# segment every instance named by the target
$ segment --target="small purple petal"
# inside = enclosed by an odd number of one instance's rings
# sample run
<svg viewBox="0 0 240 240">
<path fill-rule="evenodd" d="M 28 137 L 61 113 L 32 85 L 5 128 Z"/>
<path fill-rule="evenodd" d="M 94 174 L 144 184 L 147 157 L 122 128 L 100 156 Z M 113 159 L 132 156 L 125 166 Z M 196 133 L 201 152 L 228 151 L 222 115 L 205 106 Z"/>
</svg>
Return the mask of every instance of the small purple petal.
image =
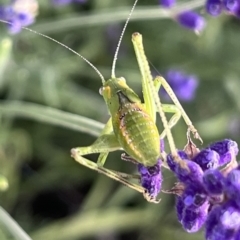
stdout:
<svg viewBox="0 0 240 240">
<path fill-rule="evenodd" d="M 223 0 L 223 4 L 226 9 L 227 10 L 234 13 L 238 8 L 239 6 L 239 1 L 237 0 Z"/>
<path fill-rule="evenodd" d="M 176 95 L 180 100 L 185 101 L 191 101 L 195 97 L 195 93 L 198 86 L 198 80 L 196 76 L 192 75 L 188 75 L 181 71 L 172 69 L 167 72 L 165 77 L 167 81 L 171 87 L 174 91 Z M 166 91 L 162 88 L 160 89 L 161 93 L 166 100 L 170 100 L 170 98 Z"/>
<path fill-rule="evenodd" d="M 208 196 L 203 192 L 204 190 L 203 188 L 193 185 L 189 185 L 185 190 L 182 196 L 182 200 L 184 203 L 186 207 L 194 209 L 201 207 L 207 200 L 208 202 Z"/>
<path fill-rule="evenodd" d="M 188 11 L 181 13 L 177 16 L 177 20 L 182 26 L 194 31 L 201 32 L 204 28 L 206 24 L 205 21 L 205 19 L 200 15 L 195 12 L 191 11 Z"/>
<path fill-rule="evenodd" d="M 240 228 L 235 235 L 234 240 L 240 240 Z"/>
<path fill-rule="evenodd" d="M 170 8 L 174 6 L 176 4 L 176 0 L 159 0 L 159 4 L 163 7 L 166 8 Z"/>
<path fill-rule="evenodd" d="M 20 32 L 22 28 L 21 29 L 21 25 L 20 21 L 19 21 L 15 19 L 16 20 L 9 21 L 13 24 L 10 25 L 9 23 L 7 26 L 8 29 L 11 34 L 16 34 Z"/>
<path fill-rule="evenodd" d="M 176 200 L 176 207 L 177 217 L 180 222 L 182 221 L 183 212 L 185 205 L 183 201 L 182 197 L 177 197 Z"/>
<path fill-rule="evenodd" d="M 183 227 L 186 231 L 191 233 L 196 232 L 204 225 L 208 216 L 209 203 L 207 202 L 205 202 L 201 207 L 194 209 L 185 207 L 182 214 L 182 218 L 181 222 L 183 226 Z"/>
<path fill-rule="evenodd" d="M 224 140 L 216 142 L 210 145 L 209 144 L 209 148 L 217 152 L 220 156 L 219 162 L 219 166 L 222 166 L 230 162 L 234 156 L 235 157 L 238 153 L 239 149 L 238 150 L 238 146 L 236 142 L 229 139 L 224 139 Z"/>
<path fill-rule="evenodd" d="M 205 235 L 206 239 L 212 240 L 212 238 L 210 238 L 214 235 L 215 229 L 216 225 L 217 226 L 219 219 L 219 217 L 221 213 L 221 206 L 215 206 L 210 212 L 206 221 L 206 225 L 205 228 L 206 226 Z"/>
<path fill-rule="evenodd" d="M 219 0 L 207 0 L 206 5 L 206 11 L 211 15 L 215 17 L 216 16 L 220 15 L 222 11 L 222 2 Z"/>
<path fill-rule="evenodd" d="M 236 169 L 234 169 L 228 174 L 225 181 L 225 186 L 224 184 L 225 191 L 228 197 L 234 201 L 238 206 L 239 208 L 240 206 L 240 170 Z"/>
<path fill-rule="evenodd" d="M 240 225 L 240 213 L 239 209 L 234 206 L 235 205 L 230 203 L 232 202 L 228 202 L 227 205 L 228 206 L 224 208 L 224 212 L 223 210 L 221 217 L 220 215 L 220 222 L 225 228 L 230 229 L 236 230 L 239 229 Z"/>
<path fill-rule="evenodd" d="M 218 153 L 216 151 L 206 148 L 208 149 L 204 149 L 197 154 L 192 160 L 193 161 L 199 165 L 202 169 L 204 171 L 208 169 L 215 168 L 217 168 L 219 165 L 219 161 L 220 157 Z"/>
<path fill-rule="evenodd" d="M 203 183 L 206 190 L 209 194 L 222 194 L 223 192 L 224 182 L 224 178 L 222 174 L 219 170 L 215 169 L 210 169 L 206 171 L 205 170 L 203 177 Z"/>
<path fill-rule="evenodd" d="M 199 165 L 191 161 L 187 160 L 185 160 L 186 164 L 187 164 L 187 168 L 184 168 L 180 165 L 178 165 L 175 171 L 175 174 L 179 180 L 180 181 L 186 184 L 197 184 L 197 185 L 202 183 L 203 172 Z"/>
<path fill-rule="evenodd" d="M 229 201 L 224 204 L 216 207 L 210 211 L 208 218 L 206 222 L 206 239 L 213 240 L 234 240 L 234 236 L 237 229 L 238 231 L 240 224 L 240 214 L 239 210 L 235 207 L 234 203 L 230 201 Z"/>
<path fill-rule="evenodd" d="M 171 171 L 175 172 L 178 165 L 178 164 L 174 159 L 171 154 L 168 154 L 167 157 L 167 163 L 168 165 L 171 170 Z M 178 154 L 182 160 L 186 160 L 188 159 L 187 154 L 183 151 L 178 151 Z"/>
<path fill-rule="evenodd" d="M 34 19 L 33 16 L 30 15 L 25 13 L 19 13 L 17 16 L 17 18 L 22 26 L 26 26 L 30 25 L 34 23 Z"/>
</svg>

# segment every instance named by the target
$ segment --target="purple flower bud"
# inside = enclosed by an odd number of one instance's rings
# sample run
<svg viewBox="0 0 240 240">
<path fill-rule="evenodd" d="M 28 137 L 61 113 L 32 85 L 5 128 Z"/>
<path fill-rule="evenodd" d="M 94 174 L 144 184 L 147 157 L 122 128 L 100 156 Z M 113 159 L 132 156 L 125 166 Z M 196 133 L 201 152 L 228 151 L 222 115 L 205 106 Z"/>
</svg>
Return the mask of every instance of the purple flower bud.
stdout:
<svg viewBox="0 0 240 240">
<path fill-rule="evenodd" d="M 175 172 L 176 168 L 177 168 L 178 164 L 174 159 L 171 154 L 168 154 L 167 157 L 167 163 L 169 167 L 171 170 L 171 171 Z M 178 151 L 178 154 L 182 160 L 186 160 L 188 159 L 187 154 L 183 151 Z"/>
<path fill-rule="evenodd" d="M 161 189 L 162 180 L 161 167 L 162 162 L 159 160 L 156 165 L 155 165 L 151 167 L 145 167 L 144 165 L 140 164 L 138 164 L 138 170 L 141 176 L 140 182 L 142 186 L 146 189 L 149 195 L 154 199 L 156 198 Z"/>
<path fill-rule="evenodd" d="M 217 16 L 221 14 L 222 10 L 222 2 L 219 0 L 207 0 L 206 5 L 206 10 L 209 14 L 213 16 Z"/>
<path fill-rule="evenodd" d="M 182 197 L 177 197 L 176 200 L 176 207 L 177 217 L 180 223 L 182 220 L 182 218 L 185 205 L 183 200 Z"/>
<path fill-rule="evenodd" d="M 176 0 L 159 0 L 159 4 L 163 7 L 166 8 L 170 8 L 174 6 L 176 2 Z"/>
<path fill-rule="evenodd" d="M 175 93 L 178 98 L 183 101 L 191 101 L 195 97 L 195 93 L 198 86 L 198 80 L 196 76 L 192 75 L 188 75 L 181 71 L 172 69 L 167 72 L 166 76 L 165 76 L 167 81 Z M 160 89 L 161 93 L 166 100 L 170 100 L 170 98 L 167 93 L 163 88 Z"/>
<path fill-rule="evenodd" d="M 167 163 L 169 167 L 175 174 L 179 181 L 185 184 L 192 184 L 192 183 L 201 185 L 202 181 L 203 171 L 199 165 L 193 161 L 187 160 L 187 156 L 185 152 L 183 151 L 178 151 L 178 154 L 180 157 L 185 164 L 185 166 L 184 166 L 183 162 L 181 162 L 175 161 L 171 154 L 168 154 L 167 159 Z"/>
<path fill-rule="evenodd" d="M 234 169 L 228 174 L 225 180 L 225 183 L 224 188 L 226 193 L 228 197 L 234 201 L 237 205 L 239 208 L 240 206 L 240 170 L 236 169 Z"/>
<path fill-rule="evenodd" d="M 239 207 L 238 209 L 233 201 L 228 201 L 222 205 L 216 207 L 210 211 L 208 218 L 206 222 L 206 238 L 210 240 L 236 240 L 235 236 L 238 231 L 240 227 L 240 212 Z"/>
<path fill-rule="evenodd" d="M 217 142 L 214 143 L 209 146 L 209 148 L 217 152 L 220 156 L 219 162 L 219 166 L 222 166 L 231 161 L 233 157 L 234 157 L 238 154 L 239 148 L 238 150 L 238 146 L 236 142 L 229 139 L 224 139 L 224 140 Z"/>
<path fill-rule="evenodd" d="M 222 215 L 220 217 L 220 221 L 219 221 L 221 225 L 228 229 L 238 230 L 240 226 L 240 212 L 238 208 L 232 203 L 231 202 L 227 202 L 227 206 L 223 206 L 224 211 L 222 211 Z"/>
<path fill-rule="evenodd" d="M 188 186 L 185 190 L 181 197 L 182 197 L 182 200 L 185 206 L 186 207 L 194 209 L 201 207 L 207 200 L 208 202 L 208 197 L 203 191 L 204 189 L 198 186 L 193 184 L 193 185 Z"/>
<path fill-rule="evenodd" d="M 236 233 L 234 239 L 235 240 L 240 240 L 240 228 Z"/>
<path fill-rule="evenodd" d="M 18 15 L 17 13 L 17 18 L 22 26 L 26 26 L 30 25 L 34 23 L 34 19 L 33 16 L 30 15 L 25 13 L 19 13 Z"/>
<path fill-rule="evenodd" d="M 215 151 L 207 148 L 208 149 L 204 149 L 197 154 L 192 160 L 193 161 L 199 165 L 202 169 L 204 171 L 208 169 L 217 168 L 219 164 L 219 160 L 220 158 L 219 154 Z"/>
<path fill-rule="evenodd" d="M 212 240 L 213 239 L 215 238 L 209 238 L 213 236 L 214 236 L 215 232 L 215 227 L 217 226 L 219 219 L 219 217 L 221 213 L 221 206 L 214 206 L 211 210 L 207 219 L 206 222 L 205 227 L 206 225 L 205 235 L 206 239 Z"/>
<path fill-rule="evenodd" d="M 186 184 L 201 184 L 202 182 L 203 172 L 199 165 L 191 161 L 187 160 L 186 161 L 185 160 L 187 168 L 182 167 L 179 163 L 175 171 L 175 174 L 179 180 L 180 181 Z"/>
<path fill-rule="evenodd" d="M 222 174 L 219 170 L 215 169 L 210 169 L 206 171 L 205 170 L 203 177 L 203 183 L 206 190 L 209 194 L 222 194 L 223 192 L 224 182 L 224 178 Z"/>
<path fill-rule="evenodd" d="M 237 0 L 223 0 L 223 4 L 226 9 L 227 10 L 231 12 L 235 12 L 237 10 L 239 6 L 239 1 Z"/>
<path fill-rule="evenodd" d="M 197 32 L 201 32 L 204 28 L 206 24 L 205 21 L 205 20 L 202 16 L 195 12 L 191 11 L 185 11 L 187 12 L 180 13 L 176 18 L 179 23 L 184 27 L 189 28 L 187 29 L 193 30 Z"/>
<path fill-rule="evenodd" d="M 203 226 L 206 221 L 208 215 L 209 203 L 206 201 L 201 207 L 194 209 L 186 207 L 183 210 L 181 223 L 184 229 L 188 232 L 196 232 Z"/>
</svg>

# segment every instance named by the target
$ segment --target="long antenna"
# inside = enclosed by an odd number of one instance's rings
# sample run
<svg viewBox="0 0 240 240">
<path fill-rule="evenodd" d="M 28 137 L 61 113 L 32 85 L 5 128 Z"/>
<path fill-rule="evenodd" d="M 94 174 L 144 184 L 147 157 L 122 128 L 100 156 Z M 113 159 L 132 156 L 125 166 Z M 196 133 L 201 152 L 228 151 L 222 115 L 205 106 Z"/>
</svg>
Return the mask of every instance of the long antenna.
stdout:
<svg viewBox="0 0 240 240">
<path fill-rule="evenodd" d="M 80 54 L 64 44 L 48 36 L 31 29 L 26 27 L 21 27 L 21 28 L 29 31 L 35 34 L 39 35 L 48 39 L 64 47 L 78 56 L 83 59 L 86 63 L 92 67 L 99 76 L 101 78 L 102 82 L 103 85 L 105 82 L 105 80 L 103 76 L 97 68 L 88 60 Z M 0 19 L 0 22 L 7 23 L 5 24 L 13 25 L 13 23 L 3 20 Z"/>
<path fill-rule="evenodd" d="M 119 51 L 122 40 L 123 37 L 127 26 L 129 22 L 133 12 L 135 8 L 138 1 L 139 0 L 135 0 L 135 1 L 129 14 L 122 31 L 118 42 L 116 50 L 114 56 L 112 65 L 111 78 L 116 78 L 115 73 L 115 71 L 116 63 Z"/>
</svg>

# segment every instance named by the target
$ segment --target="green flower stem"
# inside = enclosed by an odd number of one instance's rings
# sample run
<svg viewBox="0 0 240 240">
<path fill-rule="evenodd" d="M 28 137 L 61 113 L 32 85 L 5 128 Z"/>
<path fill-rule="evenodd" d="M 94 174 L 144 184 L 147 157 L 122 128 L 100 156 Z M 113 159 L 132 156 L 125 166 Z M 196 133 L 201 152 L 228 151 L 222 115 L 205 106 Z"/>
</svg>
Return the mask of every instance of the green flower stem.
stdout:
<svg viewBox="0 0 240 240">
<path fill-rule="evenodd" d="M 122 8 L 118 9 L 112 10 L 107 9 L 107 10 L 101 12 L 93 13 L 87 15 L 83 15 L 69 18 L 70 19 L 60 19 L 55 21 L 51 21 L 47 20 L 45 23 L 37 24 L 35 25 L 34 30 L 45 34 L 54 33 L 76 28 L 85 27 L 96 25 L 103 25 L 109 23 L 115 23 L 125 21 L 129 13 L 130 9 L 128 8 Z M 174 18 L 175 15 L 180 12 L 197 8 L 203 6 L 205 2 L 204 0 L 196 0 L 189 2 L 179 4 L 175 7 L 171 9 L 164 9 L 157 6 L 149 7 L 137 7 L 134 11 L 130 21 L 136 20 L 135 21 L 143 20 L 142 21 L 167 18 Z"/>
<path fill-rule="evenodd" d="M 20 240 L 31 240 L 31 239 L 18 224 L 1 206 L 0 208 L 0 224 L 4 226 L 12 235 L 15 239 Z"/>
<path fill-rule="evenodd" d="M 0 101 L 0 114 L 4 116 L 5 115 L 16 117 L 20 117 L 32 119 L 42 122 L 58 126 L 63 127 L 74 130 L 87 133 L 94 136 L 99 136 L 100 133 L 104 126 L 104 124 L 88 118 L 74 114 L 66 112 L 54 108 L 43 106 L 38 104 L 16 101 Z"/>
</svg>

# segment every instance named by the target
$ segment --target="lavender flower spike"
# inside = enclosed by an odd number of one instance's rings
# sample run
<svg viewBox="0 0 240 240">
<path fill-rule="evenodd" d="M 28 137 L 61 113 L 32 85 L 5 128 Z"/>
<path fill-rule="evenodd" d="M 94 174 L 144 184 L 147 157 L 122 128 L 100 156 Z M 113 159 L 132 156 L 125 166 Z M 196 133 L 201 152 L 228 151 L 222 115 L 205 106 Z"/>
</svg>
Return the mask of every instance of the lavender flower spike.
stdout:
<svg viewBox="0 0 240 240">
<path fill-rule="evenodd" d="M 197 77 L 193 75 L 189 75 L 179 70 L 178 70 L 173 69 L 168 71 L 165 77 L 169 84 L 172 88 L 178 98 L 183 101 L 191 101 L 195 97 L 195 93 L 198 86 L 198 81 Z M 161 90 L 160 90 L 163 96 L 166 100 L 169 100 L 170 99 L 166 92 L 162 87 Z"/>
<path fill-rule="evenodd" d="M 210 15 L 215 17 L 216 16 L 220 15 L 222 11 L 223 6 L 222 5 L 222 1 L 218 0 L 207 0 L 206 3 L 206 10 Z"/>
<path fill-rule="evenodd" d="M 156 199 L 157 196 L 161 189 L 162 180 L 161 165 L 162 164 L 161 160 L 158 160 L 157 164 L 151 167 L 145 167 L 144 165 L 140 164 L 138 164 L 138 170 L 141 176 L 140 181 L 141 185 L 145 188 L 148 194 L 152 199 Z"/>
<path fill-rule="evenodd" d="M 21 31 L 21 27 L 23 27 L 31 25 L 34 21 L 38 11 L 38 2 L 35 0 L 13 0 L 10 5 L 0 6 L 0 15 L 1 19 L 2 19 L 11 23 L 11 24 L 7 25 L 7 27 L 10 33 L 13 34 L 19 33 Z"/>
<path fill-rule="evenodd" d="M 177 15 L 176 19 L 179 23 L 181 25 L 184 27 L 185 27 L 198 33 L 199 32 L 201 32 L 204 28 L 206 24 L 204 18 L 202 16 L 195 12 L 191 11 L 186 11 L 182 13 L 181 13 L 178 15 Z"/>
</svg>

